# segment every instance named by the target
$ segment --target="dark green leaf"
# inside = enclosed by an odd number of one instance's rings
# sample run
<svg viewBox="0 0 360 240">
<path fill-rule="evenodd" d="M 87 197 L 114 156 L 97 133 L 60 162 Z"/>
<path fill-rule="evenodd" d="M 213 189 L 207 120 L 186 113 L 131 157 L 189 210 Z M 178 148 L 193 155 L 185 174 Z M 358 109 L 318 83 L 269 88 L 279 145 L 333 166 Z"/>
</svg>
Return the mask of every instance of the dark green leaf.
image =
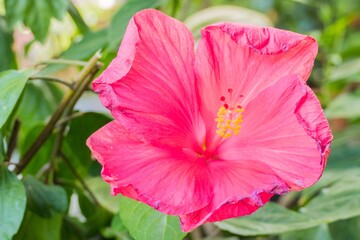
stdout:
<svg viewBox="0 0 360 240">
<path fill-rule="evenodd" d="M 0 107 L 1 111 L 0 118 L 0 129 L 1 129 L 13 111 L 15 106 L 18 101 L 25 86 L 26 82 L 28 78 L 27 74 L 17 71 L 13 70 L 9 70 L 0 73 Z"/>
<path fill-rule="evenodd" d="M 61 234 L 62 220 L 63 218 L 61 214 L 55 214 L 50 218 L 43 218 L 35 214 L 30 211 L 26 211 L 25 217 L 19 230 L 17 234 L 15 235 L 13 240 L 61 240 Z"/>
<path fill-rule="evenodd" d="M 23 135 L 19 137 L 25 138 L 29 131 L 37 125 L 45 123 L 55 110 L 61 100 L 63 93 L 55 84 L 46 82 L 38 81 L 30 81 L 25 88 L 21 103 L 20 103 L 18 111 L 18 117 L 22 124 L 21 126 Z"/>
<path fill-rule="evenodd" d="M 146 0 L 148 1 L 140 0 L 129 0 L 125 5 L 121 7 L 119 11 L 114 15 L 111 21 L 110 27 L 108 31 L 108 35 L 109 47 L 111 51 L 116 51 L 119 45 L 124 34 L 129 21 L 134 14 L 139 11 L 146 8 L 155 8 L 160 6 L 167 1 L 161 0 Z"/>
<path fill-rule="evenodd" d="M 22 21 L 31 29 L 35 36 L 35 38 L 42 42 L 45 40 L 50 23 L 51 18 L 55 17 L 60 20 L 66 12 L 68 5 L 68 0 L 26 0 L 28 1 L 20 0 L 5 0 L 6 17 L 11 26 L 14 26 L 18 21 Z"/>
<path fill-rule="evenodd" d="M 22 172 L 23 175 L 31 174 L 36 175 L 50 159 L 53 146 L 55 140 L 55 136 L 51 135 L 45 142 L 33 158 L 33 159 Z M 23 139 L 19 149 L 21 154 L 21 157 L 31 146 L 31 145 L 36 138 L 40 133 L 43 130 L 44 126 L 43 124 L 39 124 L 29 131 L 27 132 L 21 132 L 26 134 Z M 24 124 L 26 124 L 26 121 L 24 121 Z"/>
<path fill-rule="evenodd" d="M 26 196 L 24 187 L 22 183 L 17 179 L 16 175 L 10 172 L 4 167 L 0 167 L 0 239 L 6 240 L 10 240 L 19 228 L 23 218 L 25 210 L 26 202 Z"/>
<path fill-rule="evenodd" d="M 165 215 L 142 203 L 125 197 L 121 197 L 120 204 L 120 209 L 119 213 L 122 221 L 125 226 L 129 231 L 132 236 L 136 239 L 141 240 L 154 240 L 152 239 L 163 240 L 172 239 L 174 240 L 179 239 L 183 239 L 187 233 L 182 232 L 180 226 L 180 222 L 178 218 L 174 216 Z"/>
<path fill-rule="evenodd" d="M 96 165 L 100 171 L 100 166 L 97 162 L 92 160 L 90 151 L 86 145 L 86 141 L 89 136 L 97 130 L 106 124 L 112 119 L 102 114 L 96 113 L 86 113 L 80 117 L 73 119 L 70 123 L 69 127 L 69 131 L 65 139 L 64 143 L 64 150 L 65 154 L 71 161 L 81 175 L 89 174 L 89 169 L 91 165 Z M 99 175 L 99 171 L 95 174 Z"/>
<path fill-rule="evenodd" d="M 343 240 L 360 239 L 360 231 L 359 233 L 360 225 L 360 216 L 353 218 L 332 223 L 329 225 L 330 231 L 333 237 L 333 240 Z"/>
<path fill-rule="evenodd" d="M 13 32 L 7 28 L 6 22 L 4 18 L 0 15 L 0 56 L 1 54 L 0 63 L 0 71 L 3 71 L 9 69 L 16 69 L 17 65 L 14 52 L 12 51 L 13 39 Z"/>
<path fill-rule="evenodd" d="M 25 186 L 29 209 L 40 216 L 45 218 L 49 218 L 52 216 L 54 211 L 60 213 L 64 213 L 68 207 L 68 203 L 66 193 L 64 189 L 59 186 L 53 185 L 46 185 L 33 177 L 28 175 L 23 180 Z"/>
</svg>

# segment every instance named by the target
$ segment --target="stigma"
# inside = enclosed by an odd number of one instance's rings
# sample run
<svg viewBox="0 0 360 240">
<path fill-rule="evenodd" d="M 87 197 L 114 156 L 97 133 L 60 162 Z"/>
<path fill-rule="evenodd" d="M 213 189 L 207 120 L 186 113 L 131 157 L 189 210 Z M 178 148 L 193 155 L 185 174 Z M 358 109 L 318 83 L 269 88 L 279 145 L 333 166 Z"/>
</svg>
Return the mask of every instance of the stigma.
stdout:
<svg viewBox="0 0 360 240">
<path fill-rule="evenodd" d="M 217 122 L 217 126 L 216 133 L 223 138 L 226 139 L 232 136 L 237 135 L 240 133 L 241 124 L 243 120 L 243 115 L 244 109 L 237 101 L 234 105 L 233 103 L 232 94 L 232 89 L 228 89 L 228 92 L 230 96 L 230 102 L 227 102 L 224 96 L 221 96 L 220 99 L 223 103 L 218 110 L 216 119 L 214 120 Z M 239 95 L 240 98 L 243 95 Z"/>
</svg>

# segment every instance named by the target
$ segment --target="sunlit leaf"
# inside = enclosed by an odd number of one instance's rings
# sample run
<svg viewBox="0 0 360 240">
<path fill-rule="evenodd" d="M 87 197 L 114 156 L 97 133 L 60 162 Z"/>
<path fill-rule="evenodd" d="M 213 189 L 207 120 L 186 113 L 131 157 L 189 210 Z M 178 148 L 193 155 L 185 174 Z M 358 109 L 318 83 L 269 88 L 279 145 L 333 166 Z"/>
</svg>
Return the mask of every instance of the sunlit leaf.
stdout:
<svg viewBox="0 0 360 240">
<path fill-rule="evenodd" d="M 93 177 L 95 178 L 90 178 L 86 180 L 86 182 L 89 187 L 94 194 L 97 199 L 102 207 L 113 213 L 117 212 L 119 208 L 120 196 L 111 196 L 110 191 L 110 186 L 99 177 Z"/>
<path fill-rule="evenodd" d="M 136 239 L 147 240 L 154 240 L 152 239 L 162 240 L 173 239 L 171 240 L 183 239 L 187 233 L 182 232 L 180 228 L 180 222 L 178 218 L 174 216 L 165 215 L 142 203 L 125 197 L 121 197 L 120 204 L 120 210 L 119 212 L 122 222 L 129 231 L 132 236 Z"/>
<path fill-rule="evenodd" d="M 273 26 L 272 21 L 265 15 L 259 12 L 245 8 L 237 6 L 231 6 L 221 5 L 207 8 L 197 12 L 191 15 L 184 20 L 185 25 L 192 31 L 196 39 L 200 39 L 200 30 L 208 25 L 213 24 L 220 22 L 236 22 L 260 26 Z"/>
<path fill-rule="evenodd" d="M 359 69 L 360 63 L 360 58 L 356 58 L 345 62 L 333 68 L 332 72 L 330 76 L 329 80 L 333 81 L 340 80 L 344 80 L 350 82 L 360 82 L 360 67 Z"/>
<path fill-rule="evenodd" d="M 6 17 L 11 26 L 14 26 L 17 22 L 22 21 L 31 29 L 35 36 L 35 38 L 42 42 L 45 40 L 50 24 L 50 20 L 54 17 L 60 20 L 66 12 L 68 5 L 68 0 L 55 0 L 57 1 L 49 0 L 5 0 Z"/>
<path fill-rule="evenodd" d="M 24 187 L 22 183 L 17 179 L 16 175 L 10 172 L 5 168 L 0 166 L 0 239 L 6 240 L 10 240 L 19 228 L 23 218 L 25 210 L 26 204 L 26 196 Z"/>
<path fill-rule="evenodd" d="M 28 78 L 27 74 L 17 71 L 13 70 L 9 70 L 0 73 L 0 113 L 1 111 L 0 118 L 0 129 L 1 129 L 13 111 L 15 106 L 18 101 L 25 86 L 26 82 Z"/>
</svg>

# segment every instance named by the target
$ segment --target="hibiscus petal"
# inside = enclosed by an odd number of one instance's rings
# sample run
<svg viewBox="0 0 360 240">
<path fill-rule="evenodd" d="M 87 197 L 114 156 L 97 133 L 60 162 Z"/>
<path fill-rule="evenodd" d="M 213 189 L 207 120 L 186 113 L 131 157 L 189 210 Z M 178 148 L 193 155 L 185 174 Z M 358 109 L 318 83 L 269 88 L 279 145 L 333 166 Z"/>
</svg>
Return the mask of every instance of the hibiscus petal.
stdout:
<svg viewBox="0 0 360 240">
<path fill-rule="evenodd" d="M 117 56 L 108 67 L 93 83 L 93 88 L 98 93 L 103 104 L 110 109 L 113 115 L 125 128 L 138 135 L 145 141 L 153 143 L 187 146 L 191 147 L 194 143 L 194 136 L 200 136 L 202 126 L 204 125 L 199 116 L 196 97 L 193 66 L 194 62 L 194 48 L 193 37 L 190 32 L 182 23 L 155 10 L 148 9 L 139 12 L 132 18 L 129 24 Z M 202 141 L 201 136 L 198 141 Z"/>
<path fill-rule="evenodd" d="M 217 150 L 217 159 L 210 161 L 209 166 L 214 186 L 214 196 L 210 204 L 197 211 L 180 216 L 183 230 L 188 231 L 206 222 L 218 221 L 229 218 L 251 214 L 268 201 L 273 194 L 282 194 L 291 190 L 299 190 L 313 184 L 321 175 L 325 164 L 330 142 L 332 138 L 329 126 L 325 118 L 320 105 L 313 92 L 297 76 L 291 75 L 281 80 L 259 93 L 251 102 L 244 106 L 245 110 L 239 136 L 233 136 L 221 142 Z"/>
<path fill-rule="evenodd" d="M 227 141 L 223 142 L 219 149 L 219 158 L 234 161 L 246 161 L 251 164 L 248 160 L 253 158 L 272 169 L 280 179 L 281 179 L 294 190 L 299 190 L 309 186 L 316 182 L 322 174 L 324 168 L 329 147 L 332 137 L 330 129 L 319 103 L 310 88 L 307 87 L 303 81 L 294 76 L 289 76 L 277 82 L 277 83 L 263 91 L 245 107 L 241 129 L 239 136 L 231 138 Z"/>
<path fill-rule="evenodd" d="M 197 161 L 176 150 L 162 149 L 154 147 L 141 141 L 135 136 L 127 131 L 119 122 L 115 120 L 97 131 L 87 140 L 87 144 L 95 157 L 103 165 L 102 175 L 103 179 L 111 185 L 113 194 L 120 193 L 124 195 L 146 203 L 158 210 L 164 213 L 173 214 L 184 214 L 195 211 L 204 207 L 210 202 L 213 194 L 212 186 L 210 183 L 209 173 L 205 163 L 201 161 Z"/>
<path fill-rule="evenodd" d="M 313 38 L 288 31 L 271 28 L 252 27 L 229 23 L 225 23 L 207 27 L 202 32 L 202 37 L 199 43 L 196 54 L 195 70 L 197 77 L 197 83 L 201 101 L 200 106 L 205 122 L 214 122 L 219 107 L 224 103 L 220 101 L 220 97 L 225 97 L 229 104 L 239 104 L 243 105 L 250 101 L 261 91 L 272 85 L 283 77 L 291 74 L 298 75 L 305 81 L 310 74 L 317 51 L 317 44 Z M 208 132 L 209 138 L 213 139 L 215 122 L 213 125 L 208 127 Z M 233 92 L 231 97 L 228 92 L 230 88 Z"/>
<path fill-rule="evenodd" d="M 214 186 L 214 196 L 210 204 L 202 209 L 191 213 L 180 216 L 182 227 L 184 231 L 190 231 L 196 227 L 206 222 L 212 222 L 230 218 L 244 216 L 252 213 L 261 207 L 270 200 L 271 196 L 276 193 L 283 193 L 288 191 L 288 186 L 280 179 L 279 179 L 274 171 L 260 162 L 256 162 L 256 160 L 251 160 L 251 164 L 248 162 L 234 162 L 236 161 L 227 162 L 220 160 L 209 163 L 210 169 Z"/>
</svg>

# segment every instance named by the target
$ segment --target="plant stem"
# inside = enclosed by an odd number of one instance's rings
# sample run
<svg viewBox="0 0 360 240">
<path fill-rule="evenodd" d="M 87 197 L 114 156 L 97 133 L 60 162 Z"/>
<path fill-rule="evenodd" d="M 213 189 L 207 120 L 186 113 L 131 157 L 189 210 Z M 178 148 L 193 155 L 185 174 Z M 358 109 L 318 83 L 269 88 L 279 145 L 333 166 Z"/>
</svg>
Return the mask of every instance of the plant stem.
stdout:
<svg viewBox="0 0 360 240">
<path fill-rule="evenodd" d="M 14 123 L 14 124 L 10 137 L 8 145 L 7 153 L 6 157 L 6 161 L 10 161 L 12 154 L 16 146 L 17 138 L 18 138 L 18 134 L 20 127 L 20 122 L 17 118 Z"/>
<path fill-rule="evenodd" d="M 81 15 L 75 6 L 72 2 L 73 1 L 69 1 L 69 4 L 68 11 L 70 15 L 74 21 L 74 22 L 81 33 L 84 34 L 90 31 L 89 27 L 87 25 L 84 20 L 81 16 Z"/>
<path fill-rule="evenodd" d="M 68 92 L 60 103 L 59 107 L 56 110 L 49 121 L 40 134 L 35 140 L 29 149 L 24 155 L 14 171 L 19 174 L 29 163 L 33 157 L 48 138 L 50 136 L 58 121 L 64 113 L 68 108 L 72 108 L 80 97 L 83 92 L 87 87 L 95 73 L 99 70 L 100 66 L 98 65 L 98 61 L 101 55 L 97 52 L 89 61 L 87 65 L 82 69 L 75 81 L 75 90 Z"/>
<path fill-rule="evenodd" d="M 33 76 L 28 78 L 30 79 L 28 80 L 42 80 L 55 82 L 60 83 L 68 87 L 73 90 L 75 90 L 74 88 L 74 84 L 70 83 L 65 80 L 49 76 Z"/>
<path fill-rule="evenodd" d="M 87 62 L 85 61 L 73 60 L 58 58 L 56 59 L 52 59 L 41 62 L 42 63 L 37 64 L 37 66 L 42 65 L 58 64 L 73 65 L 82 66 L 86 66 L 87 64 Z"/>
<path fill-rule="evenodd" d="M 79 181 L 80 183 L 88 193 L 93 200 L 96 205 L 100 205 L 94 194 L 92 192 L 86 183 L 82 178 L 78 172 L 77 172 L 75 167 L 73 166 L 69 160 L 61 150 L 59 153 L 64 162 L 69 168 L 70 170 L 73 174 Z"/>
</svg>

